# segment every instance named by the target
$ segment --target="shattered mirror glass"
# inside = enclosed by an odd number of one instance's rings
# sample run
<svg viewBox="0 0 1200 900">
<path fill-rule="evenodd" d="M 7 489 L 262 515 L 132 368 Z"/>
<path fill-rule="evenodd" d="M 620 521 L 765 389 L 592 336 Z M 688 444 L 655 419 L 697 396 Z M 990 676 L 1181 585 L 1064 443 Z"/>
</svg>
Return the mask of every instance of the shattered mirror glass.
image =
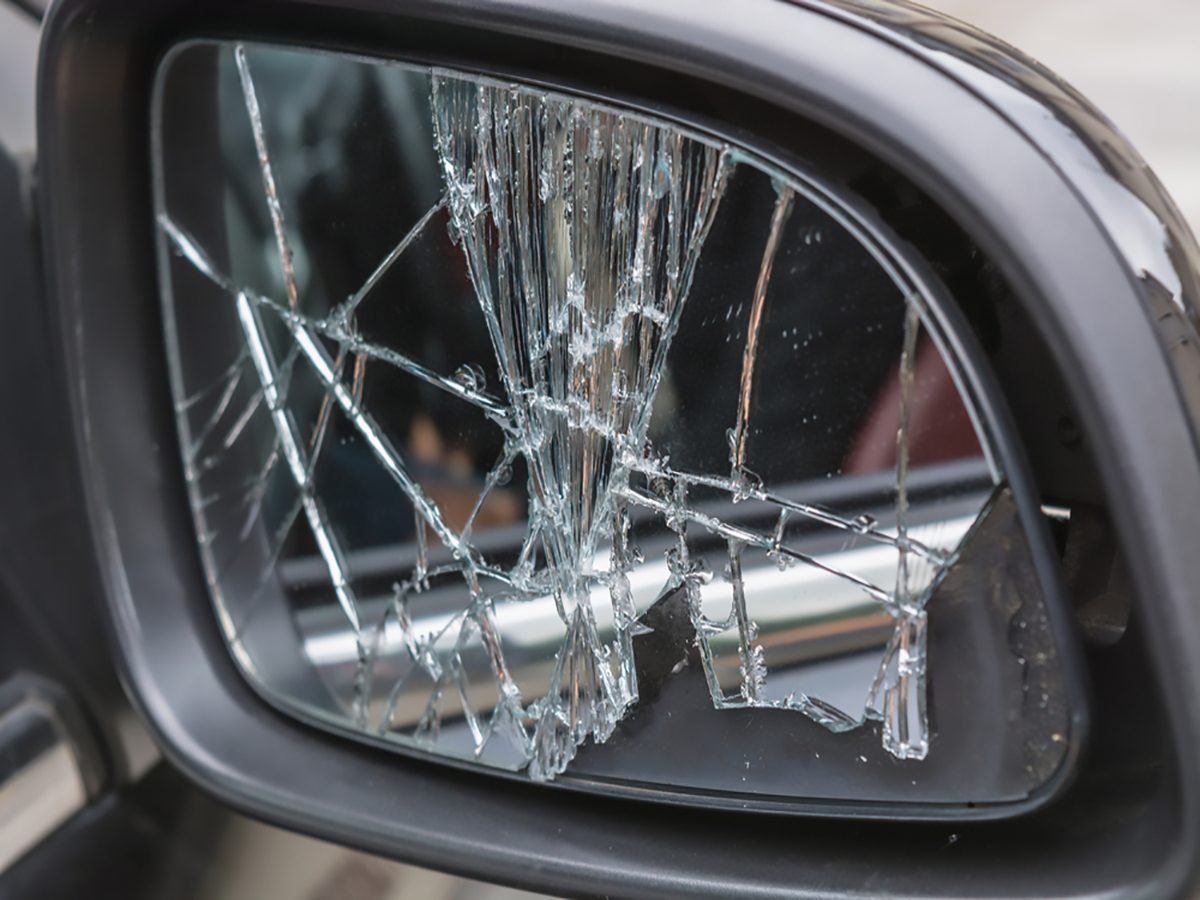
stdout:
<svg viewBox="0 0 1200 900">
<path fill-rule="evenodd" d="M 1054 642 L 988 419 L 948 341 L 938 303 L 918 290 L 885 242 L 818 174 L 783 170 L 739 147 L 674 122 L 571 95 L 459 72 L 257 45 L 194 43 L 175 50 L 159 76 L 155 111 L 156 200 L 165 336 L 180 443 L 198 542 L 220 625 L 244 674 L 273 703 L 312 722 L 404 750 L 567 785 L 694 795 L 944 802 L 1022 798 L 1050 778 L 1064 755 L 1070 727 Z"/>
</svg>

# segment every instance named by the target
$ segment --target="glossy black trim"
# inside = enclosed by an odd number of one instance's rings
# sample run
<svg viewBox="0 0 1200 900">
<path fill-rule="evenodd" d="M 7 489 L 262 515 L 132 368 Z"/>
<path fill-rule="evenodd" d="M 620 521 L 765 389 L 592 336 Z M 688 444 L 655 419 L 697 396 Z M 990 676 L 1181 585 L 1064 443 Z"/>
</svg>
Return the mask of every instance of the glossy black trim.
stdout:
<svg viewBox="0 0 1200 900">
<path fill-rule="evenodd" d="M 1144 159 L 1110 120 L 1078 91 L 1041 64 L 990 34 L 923 7 L 901 3 L 879 3 L 868 0 L 821 0 L 814 7 L 834 12 L 846 21 L 894 41 L 958 82 L 999 112 L 1041 152 L 1092 213 L 1098 227 L 1105 231 L 1133 277 L 1175 372 L 1179 394 L 1193 424 L 1200 423 L 1200 355 L 1189 345 L 1200 327 L 1200 247 L 1180 211 Z M 787 0 L 805 6 L 809 0 Z M 1195 435 L 1200 453 L 1200 434 Z"/>
<path fill-rule="evenodd" d="M 384 0 L 187 5 L 177 0 L 65 0 L 50 15 L 43 50 L 41 135 L 55 298 L 66 348 L 92 517 L 129 679 L 172 758 L 221 797 L 265 817 L 362 847 L 480 876 L 566 893 L 835 896 L 867 892 L 1020 895 L 1115 892 L 1178 893 L 1196 878 L 1198 776 L 1192 759 L 1200 731 L 1200 611 L 1190 599 L 1200 576 L 1200 555 L 1184 550 L 1200 528 L 1200 477 L 1190 423 L 1177 402 L 1179 384 L 1154 328 L 1137 275 L 1116 249 L 1103 217 L 1046 148 L 962 78 L 935 65 L 906 39 L 848 19 L 841 7 L 753 0 L 736 5 L 663 0 L 651 8 L 619 0 L 564 5 L 547 0 L 412 2 L 400 7 Z M 544 791 L 413 763 L 306 730 L 266 708 L 214 648 L 220 641 L 206 603 L 169 441 L 147 459 L 139 437 L 169 403 L 155 322 L 137 316 L 154 289 L 146 134 L 150 76 L 163 47 L 193 34 L 281 40 L 470 64 L 672 106 L 699 120 L 718 121 L 748 143 L 779 138 L 796 116 L 813 120 L 866 148 L 936 198 L 999 265 L 1062 368 L 1077 374 L 1070 385 L 1134 572 L 1179 764 L 1147 783 L 1139 796 L 1075 790 L 1054 807 L 1020 822 L 954 826 L 820 822 L 674 810 Z M 191 644 L 156 645 L 154 635 L 187 627 Z"/>
</svg>

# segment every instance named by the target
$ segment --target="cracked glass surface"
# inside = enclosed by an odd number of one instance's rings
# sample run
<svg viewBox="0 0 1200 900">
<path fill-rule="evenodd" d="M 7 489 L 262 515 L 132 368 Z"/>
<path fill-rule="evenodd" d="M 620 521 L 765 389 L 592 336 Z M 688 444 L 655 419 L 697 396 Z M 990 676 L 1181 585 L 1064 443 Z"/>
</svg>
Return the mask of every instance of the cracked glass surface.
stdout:
<svg viewBox="0 0 1200 900">
<path fill-rule="evenodd" d="M 561 93 L 450 71 L 253 46 L 219 45 L 207 69 L 219 129 L 200 137 L 209 171 L 179 176 L 161 165 L 156 186 L 166 333 L 182 452 L 199 543 L 222 629 L 243 671 L 276 704 L 362 736 L 550 781 L 570 772 L 583 748 L 600 751 L 621 728 L 631 735 L 686 678 L 703 685 L 709 714 L 796 715 L 840 735 L 875 729 L 882 752 L 906 761 L 929 754 L 927 606 L 1004 479 L 935 311 L 860 217 L 816 178 L 776 167 L 747 150 L 660 118 Z"/>
</svg>

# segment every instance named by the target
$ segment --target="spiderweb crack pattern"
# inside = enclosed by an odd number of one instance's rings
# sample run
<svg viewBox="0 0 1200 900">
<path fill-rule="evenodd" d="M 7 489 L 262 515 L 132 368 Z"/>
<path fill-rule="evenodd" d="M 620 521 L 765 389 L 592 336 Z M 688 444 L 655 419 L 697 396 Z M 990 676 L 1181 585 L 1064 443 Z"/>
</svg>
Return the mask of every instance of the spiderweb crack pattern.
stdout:
<svg viewBox="0 0 1200 900">
<path fill-rule="evenodd" d="M 631 510 L 660 517 L 674 536 L 663 592 L 684 590 L 713 703 L 719 708 L 769 706 L 795 710 L 834 730 L 855 727 L 866 717 L 882 719 L 884 747 L 900 758 L 922 758 L 928 750 L 925 710 L 925 603 L 954 557 L 910 535 L 907 486 L 914 361 L 922 313 L 919 297 L 907 300 L 900 365 L 895 534 L 879 529 L 868 516 L 849 517 L 768 491 L 745 463 L 760 332 L 773 268 L 797 192 L 779 181 L 750 309 L 736 420 L 730 424 L 728 475 L 689 475 L 651 447 L 648 432 L 655 399 L 705 241 L 737 162 L 728 147 L 652 120 L 567 97 L 437 70 L 431 72 L 432 123 L 443 193 L 381 261 L 360 288 L 322 317 L 301 313 L 293 253 L 254 80 L 243 46 L 235 48 L 235 60 L 284 287 L 284 299 L 271 298 L 233 280 L 166 211 L 158 220 L 168 244 L 234 303 L 244 349 L 218 379 L 179 404 L 213 403 L 190 445 L 185 464 L 192 482 L 213 467 L 255 416 L 269 416 L 274 440 L 261 469 L 237 487 L 244 536 L 262 518 L 266 480 L 283 465 L 297 498 L 272 534 L 271 561 L 277 561 L 294 522 L 302 520 L 311 533 L 333 593 L 356 638 L 359 672 L 353 714 L 359 727 L 387 734 L 397 729 L 400 700 L 419 683 L 428 696 L 410 736 L 416 744 L 437 749 L 444 710 L 451 706 L 467 725 L 477 757 L 500 741 L 539 780 L 562 773 L 584 741 L 605 742 L 639 695 L 632 640 L 640 626 L 628 576 L 642 558 L 628 536 Z M 857 718 L 814 696 L 766 697 L 769 668 L 747 603 L 742 560 L 748 548 L 763 552 L 780 567 L 808 566 L 853 585 L 895 621 L 862 715 Z M 500 375 L 497 394 L 470 368 L 447 376 L 358 332 L 356 313 L 389 270 L 443 214 L 466 265 Z M 418 555 L 410 577 L 396 585 L 382 622 L 364 622 L 346 556 L 313 477 L 335 410 L 344 417 L 412 506 Z M 463 527 L 456 530 L 414 476 L 404 454 L 362 398 L 368 366 L 388 366 L 472 406 L 504 436 L 503 446 Z M 564 630 L 545 694 L 526 697 L 507 666 L 495 605 L 552 597 Z M 529 519 L 516 562 L 504 567 L 486 559 L 472 539 L 480 510 L 520 459 L 528 469 Z M 787 524 L 795 519 L 889 547 L 898 555 L 895 584 L 880 584 L 806 553 L 787 540 Z M 715 618 L 704 612 L 700 589 L 713 577 L 688 540 L 697 529 L 722 540 L 731 588 L 729 614 Z M 699 489 L 769 505 L 778 512 L 769 531 L 718 518 L 688 499 Z M 415 628 L 409 605 L 433 586 L 455 582 L 465 589 L 463 606 L 431 634 Z M 311 434 L 299 425 L 288 394 L 298 366 L 315 376 L 324 392 Z M 740 687 L 733 693 L 721 688 L 712 640 L 736 630 Z M 383 655 L 403 660 L 379 710 L 369 704 Z M 495 684 L 484 702 L 468 678 L 465 658 L 483 653 Z M 450 550 L 451 562 L 430 564 L 429 537 Z M 286 330 L 287 352 L 273 351 L 268 327 Z M 249 402 L 232 415 L 240 385 L 255 385 Z"/>
</svg>

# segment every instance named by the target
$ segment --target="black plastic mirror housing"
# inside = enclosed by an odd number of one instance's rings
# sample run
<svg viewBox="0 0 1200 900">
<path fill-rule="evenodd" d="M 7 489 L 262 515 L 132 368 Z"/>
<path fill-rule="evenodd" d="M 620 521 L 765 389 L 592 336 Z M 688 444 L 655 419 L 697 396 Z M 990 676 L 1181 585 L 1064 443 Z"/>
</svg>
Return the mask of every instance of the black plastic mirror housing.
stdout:
<svg viewBox="0 0 1200 900">
<path fill-rule="evenodd" d="M 1110 891 L 1176 892 L 1195 879 L 1198 788 L 1192 749 L 1200 736 L 1200 612 L 1192 600 L 1200 569 L 1188 537 L 1200 532 L 1200 469 L 1196 449 L 1200 362 L 1195 338 L 1196 252 L 1194 241 L 1144 164 L 1085 102 L 1001 45 L 929 13 L 901 5 L 759 0 L 737 6 L 666 1 L 650 7 L 605 0 L 567 7 L 548 2 L 279 2 L 239 5 L 64 0 L 53 8 L 45 29 L 40 88 L 40 147 L 48 281 L 61 333 L 96 554 L 127 686 L 170 759 L 218 797 L 254 815 L 358 847 L 470 875 L 563 893 L 839 896 L 875 889 L 896 893 L 1040 895 Z M 876 161 L 922 195 L 935 221 L 979 250 L 1010 289 L 962 310 L 992 368 L 1031 476 L 1017 493 L 1020 514 L 1038 521 L 1037 498 L 1106 507 L 1136 588 L 1134 626 L 1117 662 L 1092 649 L 1086 658 L 1094 705 L 1090 754 L 1054 802 L 1015 822 L 903 823 L 877 809 L 849 822 L 674 807 L 524 786 L 360 746 L 305 726 L 265 704 L 235 669 L 213 619 L 178 466 L 157 304 L 149 131 L 152 85 L 158 65 L 170 48 L 192 38 L 224 38 L 308 46 L 454 67 L 558 87 L 692 123 L 786 165 L 815 157 L 853 177 L 862 159 Z M 875 191 L 881 218 L 938 266 L 937 255 L 883 188 Z M 1048 441 L 1047 423 L 1075 417 L 1084 441 Z M 1037 565 L 1059 571 L 1044 522 Z M 1030 385 L 1030 370 L 1049 373 L 1045 385 Z"/>
</svg>

